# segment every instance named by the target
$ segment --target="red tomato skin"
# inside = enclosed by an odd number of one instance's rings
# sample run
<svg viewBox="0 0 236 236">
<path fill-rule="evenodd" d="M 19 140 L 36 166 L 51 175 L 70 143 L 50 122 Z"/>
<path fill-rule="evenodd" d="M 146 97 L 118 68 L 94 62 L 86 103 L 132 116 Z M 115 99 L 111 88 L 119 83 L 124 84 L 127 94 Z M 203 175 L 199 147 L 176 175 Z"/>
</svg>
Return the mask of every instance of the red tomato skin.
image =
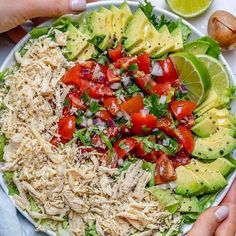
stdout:
<svg viewBox="0 0 236 236">
<path fill-rule="evenodd" d="M 171 85 L 170 83 L 166 83 L 160 84 L 162 83 L 158 83 L 152 88 L 151 92 L 160 95 L 158 96 L 167 95 L 170 93 L 171 89 Z"/>
<path fill-rule="evenodd" d="M 106 110 L 101 110 L 96 113 L 96 117 L 97 117 L 105 121 L 108 121 L 113 118 L 113 117 L 110 111 Z"/>
<path fill-rule="evenodd" d="M 143 160 L 144 158 L 144 160 L 149 162 L 156 163 L 157 159 L 158 161 L 159 156 L 160 156 L 164 153 L 161 151 L 157 151 L 156 150 L 152 151 L 153 152 L 147 154 L 142 157 Z"/>
<path fill-rule="evenodd" d="M 111 62 L 115 62 L 122 57 L 122 44 L 119 44 L 117 48 L 115 49 L 110 49 L 108 50 L 108 54 L 109 58 L 113 61 Z"/>
<path fill-rule="evenodd" d="M 150 95 L 153 93 L 153 87 L 154 89 L 157 85 L 157 83 L 153 80 L 151 79 L 151 75 L 149 74 L 145 74 L 147 75 L 137 77 L 135 78 L 135 82 L 142 90 L 144 92 Z"/>
<path fill-rule="evenodd" d="M 68 84 L 78 86 L 80 85 L 80 81 L 81 77 L 80 75 L 82 68 L 83 67 L 79 64 L 73 67 L 65 73 L 65 74 L 62 79 L 62 81 L 64 84 Z"/>
<path fill-rule="evenodd" d="M 173 63 L 172 62 L 170 58 L 165 59 L 167 60 L 163 60 L 159 61 L 159 63 L 163 71 L 163 76 L 158 76 L 156 77 L 156 81 L 159 83 L 167 83 L 165 82 L 173 83 L 178 79 L 178 75 L 175 68 Z"/>
<path fill-rule="evenodd" d="M 177 128 L 178 133 L 177 137 L 176 137 L 178 141 L 182 144 L 184 149 L 189 153 L 191 153 L 193 151 L 195 143 L 193 135 L 190 129 L 183 125 L 179 125 Z"/>
<path fill-rule="evenodd" d="M 120 110 L 120 106 L 118 102 L 118 99 L 117 98 L 112 96 L 113 97 L 105 97 L 103 100 L 104 106 L 110 111 L 112 115 L 116 115 Z"/>
<path fill-rule="evenodd" d="M 105 131 L 104 129 L 104 134 L 109 138 L 107 139 L 116 138 L 119 132 L 119 131 L 118 127 L 108 127 Z"/>
<path fill-rule="evenodd" d="M 132 129 L 134 133 L 134 134 L 139 135 L 146 135 L 151 133 L 153 129 L 154 129 L 156 128 L 156 124 L 157 120 L 156 116 L 149 114 L 136 113 L 132 113 L 131 116 Z"/>
<path fill-rule="evenodd" d="M 70 107 L 64 107 L 62 113 L 63 116 L 70 115 L 72 115 L 72 113 L 70 109 Z"/>
<path fill-rule="evenodd" d="M 121 110 L 122 110 L 129 114 L 133 113 L 138 112 L 145 107 L 144 106 L 143 100 L 140 94 L 137 95 L 129 99 L 120 105 Z"/>
<path fill-rule="evenodd" d="M 176 137 L 176 133 L 175 128 L 172 123 L 168 118 L 164 117 L 159 119 L 158 118 L 156 125 L 156 126 L 159 130 L 164 132 L 166 134 L 172 137 Z"/>
<path fill-rule="evenodd" d="M 196 109 L 197 105 L 197 104 L 191 101 L 183 100 L 177 101 L 175 100 L 170 103 L 170 108 L 173 115 L 177 120 L 181 120 L 186 117 L 191 115 L 194 110 Z"/>
<path fill-rule="evenodd" d="M 149 53 L 145 53 L 147 52 L 140 54 L 137 58 L 137 62 L 139 70 L 140 70 L 146 73 L 146 74 L 150 73 L 151 69 L 151 62 Z"/>
<path fill-rule="evenodd" d="M 119 140 L 114 143 L 114 150 L 118 158 L 118 159 L 122 159 L 123 158 L 136 146 L 137 142 L 134 138 L 129 137 L 127 138 L 126 138 Z M 122 142 L 124 142 L 124 144 L 126 147 L 127 148 L 123 149 L 118 145 Z"/>
<path fill-rule="evenodd" d="M 130 127 L 126 127 L 128 126 L 124 123 L 122 124 L 120 124 L 120 131 L 123 136 L 131 136 L 133 133 L 131 128 Z"/>
<path fill-rule="evenodd" d="M 173 167 L 171 162 L 167 156 L 165 155 L 167 154 L 162 154 L 156 161 L 155 181 L 155 184 L 161 184 L 166 183 L 177 179 L 176 175 L 174 167 Z"/>
<path fill-rule="evenodd" d="M 190 158 L 189 152 L 188 154 L 183 148 L 177 152 L 175 156 L 171 157 L 170 158 L 171 161 L 173 166 L 175 169 L 179 166 L 183 166 L 189 164 L 191 159 Z"/>
<path fill-rule="evenodd" d="M 66 140 L 71 140 L 72 136 L 73 138 L 73 133 L 75 132 L 76 120 L 75 116 L 71 115 L 68 115 L 61 117 L 58 123 L 58 132 L 61 137 Z"/>
</svg>

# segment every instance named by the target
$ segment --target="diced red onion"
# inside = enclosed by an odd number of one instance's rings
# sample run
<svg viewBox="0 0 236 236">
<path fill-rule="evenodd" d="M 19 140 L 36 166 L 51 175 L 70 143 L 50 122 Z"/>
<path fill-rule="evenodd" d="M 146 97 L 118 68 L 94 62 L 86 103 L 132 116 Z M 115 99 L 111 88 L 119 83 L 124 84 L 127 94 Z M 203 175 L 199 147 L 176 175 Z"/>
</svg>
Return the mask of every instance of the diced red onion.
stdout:
<svg viewBox="0 0 236 236">
<path fill-rule="evenodd" d="M 114 90 L 116 90 L 120 88 L 121 87 L 121 83 L 114 83 L 110 85 L 110 88 Z"/>
<path fill-rule="evenodd" d="M 165 104 L 167 99 L 167 96 L 163 95 L 160 97 L 159 103 L 161 104 Z"/>
<path fill-rule="evenodd" d="M 155 62 L 152 69 L 151 74 L 155 76 L 163 76 L 163 71 L 159 63 L 157 62 Z"/>
<path fill-rule="evenodd" d="M 184 94 L 186 94 L 188 91 L 187 86 L 183 84 L 182 83 L 179 87 L 180 91 Z"/>
<path fill-rule="evenodd" d="M 116 127 L 116 125 L 113 119 L 110 119 L 107 121 L 107 125 L 112 128 Z"/>
<path fill-rule="evenodd" d="M 83 77 L 85 75 L 90 74 L 90 69 L 88 68 L 84 68 L 81 72 L 81 76 Z"/>
<path fill-rule="evenodd" d="M 93 124 L 97 126 L 105 126 L 105 123 L 99 118 L 97 118 L 93 120 Z"/>
<path fill-rule="evenodd" d="M 99 84 L 100 83 L 104 83 L 106 78 L 105 77 L 104 75 L 100 75 L 98 79 Z"/>
<path fill-rule="evenodd" d="M 149 110 L 145 108 L 141 110 L 140 109 L 140 113 L 143 115 L 145 115 L 149 114 Z"/>
</svg>

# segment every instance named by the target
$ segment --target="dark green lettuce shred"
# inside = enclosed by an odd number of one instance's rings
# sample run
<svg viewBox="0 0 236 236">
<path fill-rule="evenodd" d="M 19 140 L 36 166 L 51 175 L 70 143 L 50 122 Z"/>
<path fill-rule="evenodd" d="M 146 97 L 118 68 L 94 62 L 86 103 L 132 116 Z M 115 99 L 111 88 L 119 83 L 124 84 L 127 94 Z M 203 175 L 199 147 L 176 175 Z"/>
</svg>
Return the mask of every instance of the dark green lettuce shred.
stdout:
<svg viewBox="0 0 236 236">
<path fill-rule="evenodd" d="M 99 236 L 96 229 L 96 223 L 95 223 L 88 225 L 86 229 L 85 235 L 88 236 Z"/>
<path fill-rule="evenodd" d="M 18 195 L 19 193 L 19 192 L 16 186 L 13 181 L 13 179 L 14 173 L 12 172 L 4 172 L 3 177 L 7 184 L 8 188 L 8 194 L 11 195 Z"/>
</svg>

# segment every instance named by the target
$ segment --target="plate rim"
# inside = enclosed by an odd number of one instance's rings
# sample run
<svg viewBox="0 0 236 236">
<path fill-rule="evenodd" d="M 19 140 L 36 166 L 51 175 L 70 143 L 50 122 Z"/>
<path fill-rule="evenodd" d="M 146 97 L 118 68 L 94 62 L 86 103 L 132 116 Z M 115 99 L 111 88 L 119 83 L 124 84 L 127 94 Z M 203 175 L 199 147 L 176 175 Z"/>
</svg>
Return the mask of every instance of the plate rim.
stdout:
<svg viewBox="0 0 236 236">
<path fill-rule="evenodd" d="M 0 71 L 2 71 L 7 68 L 8 68 L 11 61 L 15 61 L 14 57 L 15 53 L 23 46 L 30 37 L 30 33 L 27 33 L 12 49 L 4 60 L 0 67 Z M 10 199 L 16 208 L 28 221 L 34 225 L 36 230 L 37 225 L 27 212 L 19 207 L 15 202 L 13 197 L 8 194 L 8 189 L 6 184 L 2 176 L 4 174 L 0 171 L 0 184 L 2 188 L 7 195 Z M 230 176 L 227 180 L 228 184 L 226 187 L 219 192 L 212 206 L 217 206 L 222 201 L 232 185 L 233 182 L 236 177 L 236 169 Z M 112 4 L 119 5 L 125 1 L 118 0 L 112 1 L 114 0 L 105 0 L 97 2 L 88 3 L 86 8 L 84 12 L 92 10 L 97 8 L 101 6 L 109 6 Z M 165 9 L 154 6 L 154 12 L 157 14 L 162 14 L 173 20 L 176 20 L 180 18 L 179 16 Z M 227 72 L 229 76 L 231 84 L 236 85 L 236 80 L 228 63 L 222 54 L 220 54 L 220 60 L 224 65 Z M 200 32 L 197 28 L 184 19 L 181 21 L 188 26 L 198 37 L 202 37 L 205 35 Z M 187 233 L 191 228 L 193 224 L 185 224 L 182 228 L 183 234 Z M 138 2 L 126 1 L 130 7 L 137 7 L 141 4 Z M 51 236 L 55 236 L 57 234 L 53 231 L 49 230 L 39 230 Z M 49 20 L 39 25 L 39 27 L 46 26 L 50 26 L 54 20 Z"/>
</svg>

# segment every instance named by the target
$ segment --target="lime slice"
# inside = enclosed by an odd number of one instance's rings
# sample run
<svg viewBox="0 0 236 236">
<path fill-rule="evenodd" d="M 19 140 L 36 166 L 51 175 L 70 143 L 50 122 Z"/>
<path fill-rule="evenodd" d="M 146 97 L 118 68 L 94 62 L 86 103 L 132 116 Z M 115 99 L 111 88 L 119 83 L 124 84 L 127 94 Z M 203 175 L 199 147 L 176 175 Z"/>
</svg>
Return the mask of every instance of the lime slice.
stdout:
<svg viewBox="0 0 236 236">
<path fill-rule="evenodd" d="M 220 98 L 224 97 L 227 91 L 230 86 L 229 78 L 227 73 L 222 63 L 216 59 L 207 55 L 198 55 L 197 57 L 206 67 L 207 68 L 210 75 L 210 76 L 212 87 Z"/>
<path fill-rule="evenodd" d="M 186 18 L 190 18 L 201 14 L 202 13 L 207 10 L 213 1 L 214 0 L 166 0 L 171 10 L 177 14 Z"/>
<path fill-rule="evenodd" d="M 198 104 L 202 103 L 208 94 L 209 90 L 211 87 L 211 82 L 209 74 L 207 70 L 197 57 L 191 54 L 183 52 L 183 53 L 172 54 L 171 56 L 170 56 L 175 66 L 181 82 L 183 84 L 187 87 L 188 91 L 188 95 L 190 99 Z"/>
</svg>

